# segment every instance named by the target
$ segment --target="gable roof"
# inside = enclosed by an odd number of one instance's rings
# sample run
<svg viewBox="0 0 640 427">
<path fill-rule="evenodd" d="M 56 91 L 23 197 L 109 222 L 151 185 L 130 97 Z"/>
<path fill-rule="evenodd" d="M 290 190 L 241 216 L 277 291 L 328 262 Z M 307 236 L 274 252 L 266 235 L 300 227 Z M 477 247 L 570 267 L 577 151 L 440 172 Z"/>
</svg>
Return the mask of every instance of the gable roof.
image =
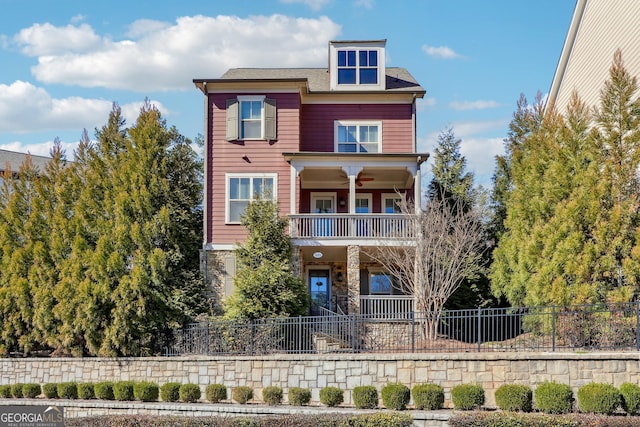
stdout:
<svg viewBox="0 0 640 427">
<path fill-rule="evenodd" d="M 582 101 L 591 107 L 599 104 L 600 91 L 607 80 L 615 51 L 620 49 L 625 67 L 632 76 L 640 76 L 640 24 L 640 2 L 636 0 L 577 0 L 575 9 L 549 93 L 549 101 L 554 103 L 559 112 L 564 112 L 569 102 L 572 92 L 576 90 Z"/>
<path fill-rule="evenodd" d="M 324 93 L 335 92 L 330 90 L 329 71 L 325 68 L 233 68 L 224 73 L 220 79 L 194 79 L 193 82 L 197 85 L 200 83 L 247 82 L 256 82 L 268 80 L 277 81 L 295 81 L 306 82 L 309 93 Z M 426 92 L 406 69 L 398 67 L 386 67 L 386 87 L 385 92 L 402 93 L 415 93 L 422 97 Z"/>
</svg>

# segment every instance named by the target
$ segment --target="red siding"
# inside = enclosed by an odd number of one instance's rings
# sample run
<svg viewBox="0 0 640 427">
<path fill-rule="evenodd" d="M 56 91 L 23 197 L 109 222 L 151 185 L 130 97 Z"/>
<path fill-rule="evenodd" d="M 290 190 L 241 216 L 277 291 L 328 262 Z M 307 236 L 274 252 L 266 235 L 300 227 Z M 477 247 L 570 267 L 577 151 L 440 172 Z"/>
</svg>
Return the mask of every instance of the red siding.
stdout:
<svg viewBox="0 0 640 427">
<path fill-rule="evenodd" d="M 276 100 L 277 112 L 277 141 L 226 141 L 226 99 L 237 97 L 236 94 L 209 94 L 210 112 L 211 110 L 209 142 L 211 140 L 208 177 L 210 183 L 208 195 L 208 218 L 207 243 L 222 244 L 232 244 L 245 238 L 246 234 L 242 225 L 225 224 L 225 173 L 277 173 L 277 194 L 281 211 L 285 214 L 290 213 L 290 165 L 283 159 L 282 152 L 299 152 L 299 140 L 300 102 L 298 94 L 289 93 L 277 94 L 270 93 L 265 95 Z M 261 93 L 251 93 L 251 95 L 261 95 Z M 249 161 L 243 160 L 244 155 Z"/>
<path fill-rule="evenodd" d="M 412 104 L 304 104 L 302 108 L 301 151 L 334 152 L 334 120 L 382 120 L 382 136 L 383 152 L 390 153 L 409 153 L 414 151 L 413 143 Z"/>
</svg>

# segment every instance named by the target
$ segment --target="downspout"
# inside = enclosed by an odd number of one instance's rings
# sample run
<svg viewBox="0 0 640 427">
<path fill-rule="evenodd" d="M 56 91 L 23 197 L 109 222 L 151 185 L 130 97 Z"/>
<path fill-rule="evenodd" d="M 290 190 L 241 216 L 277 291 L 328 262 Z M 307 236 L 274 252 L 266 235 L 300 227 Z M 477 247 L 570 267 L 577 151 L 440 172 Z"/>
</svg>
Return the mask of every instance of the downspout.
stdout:
<svg viewBox="0 0 640 427">
<path fill-rule="evenodd" d="M 205 118 L 204 123 L 204 163 L 204 172 L 203 176 L 204 180 L 203 185 L 203 204 L 204 208 L 203 215 L 203 249 L 205 252 L 204 258 L 206 259 L 206 251 L 209 238 L 208 233 L 209 214 L 210 208 L 210 202 L 208 199 L 209 177 L 209 168 L 210 158 L 209 147 L 210 143 L 209 126 L 209 103 L 207 85 L 206 80 L 203 84 L 203 89 L 205 102 L 204 111 Z"/>
</svg>

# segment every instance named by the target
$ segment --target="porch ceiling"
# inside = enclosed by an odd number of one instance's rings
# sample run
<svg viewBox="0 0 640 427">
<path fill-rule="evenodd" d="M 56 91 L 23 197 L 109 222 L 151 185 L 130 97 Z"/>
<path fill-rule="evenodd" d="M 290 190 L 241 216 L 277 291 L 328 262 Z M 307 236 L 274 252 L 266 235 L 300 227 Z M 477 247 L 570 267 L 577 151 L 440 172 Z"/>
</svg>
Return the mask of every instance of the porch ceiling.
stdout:
<svg viewBox="0 0 640 427">
<path fill-rule="evenodd" d="M 305 264 L 311 263 L 320 264 L 324 264 L 334 262 L 346 262 L 347 258 L 347 246 L 306 246 L 300 248 L 302 253 L 302 258 Z M 372 262 L 373 260 L 367 255 L 365 251 L 360 251 L 360 262 Z M 319 253 L 323 256 L 319 258 L 314 257 L 314 253 Z"/>
<path fill-rule="evenodd" d="M 413 183 L 413 176 L 406 168 L 398 167 L 364 167 L 357 182 L 357 189 L 398 189 L 409 188 Z M 348 176 L 340 166 L 326 167 L 307 166 L 300 172 L 301 184 L 301 188 L 306 189 L 332 188 L 341 189 L 349 189 L 349 183 Z"/>
</svg>

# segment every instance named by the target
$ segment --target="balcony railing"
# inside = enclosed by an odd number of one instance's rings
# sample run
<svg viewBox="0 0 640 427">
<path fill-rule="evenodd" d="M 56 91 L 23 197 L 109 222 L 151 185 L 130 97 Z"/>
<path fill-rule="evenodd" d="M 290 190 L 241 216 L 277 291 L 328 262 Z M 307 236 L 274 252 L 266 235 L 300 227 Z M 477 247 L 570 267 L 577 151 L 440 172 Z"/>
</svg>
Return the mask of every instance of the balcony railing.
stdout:
<svg viewBox="0 0 640 427">
<path fill-rule="evenodd" d="M 290 216 L 290 236 L 295 239 L 370 239 L 374 240 L 385 239 L 415 239 L 415 228 L 412 220 L 412 216 L 396 214 L 296 214 Z"/>
</svg>

